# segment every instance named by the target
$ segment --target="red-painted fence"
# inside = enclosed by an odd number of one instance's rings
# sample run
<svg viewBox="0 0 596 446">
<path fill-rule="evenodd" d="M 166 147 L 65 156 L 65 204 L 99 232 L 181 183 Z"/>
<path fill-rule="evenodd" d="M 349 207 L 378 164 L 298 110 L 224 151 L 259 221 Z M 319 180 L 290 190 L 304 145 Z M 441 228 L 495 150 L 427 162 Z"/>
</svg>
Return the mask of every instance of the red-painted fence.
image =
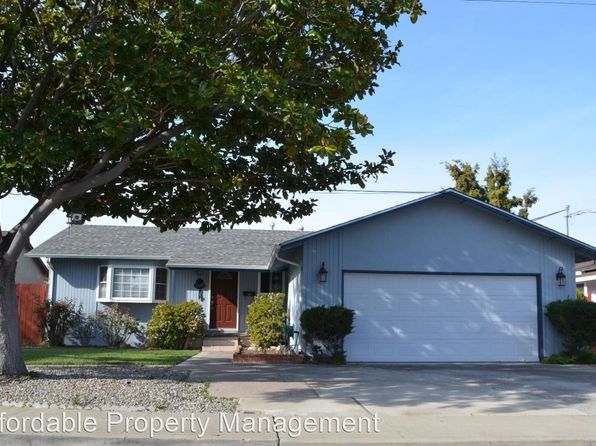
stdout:
<svg viewBox="0 0 596 446">
<path fill-rule="evenodd" d="M 42 302 L 47 298 L 48 288 L 47 284 L 16 284 L 16 290 L 20 325 L 21 339 L 23 344 L 39 344 L 42 340 L 39 330 L 35 310 L 38 304 Z"/>
</svg>

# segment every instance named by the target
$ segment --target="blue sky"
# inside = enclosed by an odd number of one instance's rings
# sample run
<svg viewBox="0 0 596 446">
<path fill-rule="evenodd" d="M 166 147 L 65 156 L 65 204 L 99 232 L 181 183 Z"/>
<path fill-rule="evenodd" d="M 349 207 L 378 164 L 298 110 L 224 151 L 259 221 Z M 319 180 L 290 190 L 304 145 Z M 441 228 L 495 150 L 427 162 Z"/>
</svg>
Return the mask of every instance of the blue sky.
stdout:
<svg viewBox="0 0 596 446">
<path fill-rule="evenodd" d="M 541 200 L 531 211 L 531 218 L 559 210 L 569 203 L 572 212 L 585 209 L 596 210 L 596 202 L 592 177 L 596 164 L 596 60 L 596 6 L 586 6 L 426 0 L 424 4 L 428 14 L 412 26 L 404 16 L 402 25 L 390 33 L 394 41 L 401 37 L 405 45 L 400 56 L 401 65 L 381 75 L 376 95 L 366 99 L 359 105 L 375 126 L 375 134 L 358 142 L 361 157 L 373 158 L 383 147 L 397 151 L 396 166 L 388 174 L 368 186 L 372 189 L 413 190 L 433 191 L 453 185 L 441 162 L 457 159 L 480 163 L 482 172 L 493 153 L 507 157 L 511 165 L 514 192 L 520 194 L 532 186 Z M 320 204 L 315 214 L 290 225 L 281 221 L 276 222 L 276 229 L 295 228 L 318 229 L 415 198 L 407 195 L 316 194 Z M 29 198 L 13 196 L 0 202 L 0 220 L 5 228 L 15 223 L 31 204 Z M 596 246 L 596 214 L 587 214 L 571 219 L 571 235 Z M 37 245 L 66 226 L 66 218 L 62 212 L 55 212 L 33 237 L 32 242 Z M 565 219 L 560 215 L 540 221 L 556 230 L 565 231 Z M 114 224 L 110 218 L 99 218 L 91 223 Z M 267 220 L 253 227 L 268 228 L 271 222 Z"/>
</svg>

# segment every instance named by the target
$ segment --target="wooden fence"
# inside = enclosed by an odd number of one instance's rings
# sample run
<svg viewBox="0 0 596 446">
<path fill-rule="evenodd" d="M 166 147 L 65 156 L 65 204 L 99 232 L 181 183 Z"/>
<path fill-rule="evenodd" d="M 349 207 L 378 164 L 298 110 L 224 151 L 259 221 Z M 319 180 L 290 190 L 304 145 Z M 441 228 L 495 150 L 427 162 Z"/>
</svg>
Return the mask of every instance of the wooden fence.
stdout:
<svg viewBox="0 0 596 446">
<path fill-rule="evenodd" d="M 39 344 L 42 340 L 39 330 L 35 310 L 38 304 L 47 298 L 48 288 L 48 284 L 17 284 L 16 289 L 20 326 L 21 339 L 23 344 Z"/>
</svg>

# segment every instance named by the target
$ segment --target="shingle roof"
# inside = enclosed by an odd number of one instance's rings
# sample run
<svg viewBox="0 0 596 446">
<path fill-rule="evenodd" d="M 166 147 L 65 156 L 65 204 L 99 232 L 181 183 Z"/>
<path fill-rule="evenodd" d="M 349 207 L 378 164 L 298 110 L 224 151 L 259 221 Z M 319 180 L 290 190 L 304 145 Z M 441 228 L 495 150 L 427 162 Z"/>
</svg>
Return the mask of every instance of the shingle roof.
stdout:
<svg viewBox="0 0 596 446">
<path fill-rule="evenodd" d="M 247 269 L 266 269 L 271 259 L 275 246 L 282 242 L 304 235 L 304 231 L 258 230 L 246 229 L 225 229 L 220 232 L 201 233 L 198 229 L 186 228 L 175 231 L 160 232 L 158 228 L 137 226 L 116 226 L 83 225 L 68 227 L 27 254 L 33 257 L 66 258 L 98 258 L 167 260 L 168 266 L 189 267 L 235 267 Z"/>
</svg>

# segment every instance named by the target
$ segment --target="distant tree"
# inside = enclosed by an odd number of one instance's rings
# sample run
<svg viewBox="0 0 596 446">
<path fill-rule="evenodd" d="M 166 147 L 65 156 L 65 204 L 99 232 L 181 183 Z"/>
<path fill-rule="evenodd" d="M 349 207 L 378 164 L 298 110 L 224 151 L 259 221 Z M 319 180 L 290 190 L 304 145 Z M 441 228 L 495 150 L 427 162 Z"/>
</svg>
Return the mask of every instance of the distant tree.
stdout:
<svg viewBox="0 0 596 446">
<path fill-rule="evenodd" d="M 106 215 L 127 219 L 134 215 L 166 231 L 195 221 L 205 231 L 275 216 L 289 221 L 312 213 L 316 202 L 299 196 L 314 190 L 329 191 L 344 183 L 361 186 L 393 165 L 392 152 L 383 150 L 376 160 L 356 161 L 355 138 L 371 134 L 373 127 L 354 102 L 374 93 L 379 73 L 396 65 L 401 42 L 390 42 L 387 30 L 405 16 L 414 22 L 424 12 L 419 0 L 366 1 L 360 0 L 134 0 L 4 0 L 0 2 L 0 199 L 14 192 L 33 197 L 36 202 L 20 222 L 0 236 L 0 374 L 15 375 L 27 372 L 21 352 L 15 288 L 16 261 L 31 236 L 54 210 L 83 210 L 85 219 Z"/>
<path fill-rule="evenodd" d="M 471 165 L 470 163 L 459 160 L 455 160 L 450 163 L 446 161 L 445 165 L 447 170 L 455 182 L 455 189 L 480 200 L 500 208 L 512 212 L 517 209 L 518 215 L 524 218 L 528 218 L 529 214 L 529 210 L 538 200 L 533 188 L 529 189 L 520 197 L 511 194 L 511 177 L 508 160 L 494 155 L 488 167 L 483 186 L 478 180 L 479 164 Z"/>
</svg>

